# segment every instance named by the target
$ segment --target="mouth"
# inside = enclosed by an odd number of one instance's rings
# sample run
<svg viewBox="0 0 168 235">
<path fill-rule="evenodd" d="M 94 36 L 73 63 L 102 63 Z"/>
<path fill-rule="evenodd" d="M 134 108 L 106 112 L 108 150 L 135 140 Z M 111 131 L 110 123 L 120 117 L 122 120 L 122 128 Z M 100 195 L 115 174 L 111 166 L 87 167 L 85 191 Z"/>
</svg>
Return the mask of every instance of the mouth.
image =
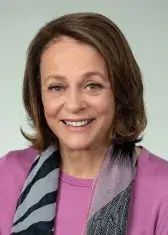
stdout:
<svg viewBox="0 0 168 235">
<path fill-rule="evenodd" d="M 63 120 L 61 121 L 68 126 L 77 127 L 82 127 L 86 126 L 95 120 L 96 119 L 91 118 L 93 119 L 81 120 L 77 121 Z"/>
</svg>

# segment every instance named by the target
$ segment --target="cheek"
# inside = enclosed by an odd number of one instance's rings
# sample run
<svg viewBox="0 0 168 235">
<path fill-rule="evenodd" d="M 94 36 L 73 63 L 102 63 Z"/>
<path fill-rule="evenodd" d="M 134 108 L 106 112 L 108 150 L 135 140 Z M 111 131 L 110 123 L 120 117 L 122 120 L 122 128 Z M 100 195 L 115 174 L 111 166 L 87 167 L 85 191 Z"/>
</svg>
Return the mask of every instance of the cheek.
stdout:
<svg viewBox="0 0 168 235">
<path fill-rule="evenodd" d="M 108 94 L 104 95 L 106 96 L 100 97 L 100 99 L 96 101 L 98 102 L 94 102 L 92 101 L 96 111 L 97 111 L 97 113 L 103 117 L 105 118 L 103 119 L 113 119 L 114 114 L 115 110 L 115 104 L 113 96 L 110 95 L 112 94 L 106 95 Z"/>
<path fill-rule="evenodd" d="M 59 107 L 58 102 L 50 99 L 43 98 L 42 100 L 44 109 L 44 111 L 46 118 L 52 116 L 50 117 L 55 116 L 57 115 L 59 111 Z"/>
</svg>

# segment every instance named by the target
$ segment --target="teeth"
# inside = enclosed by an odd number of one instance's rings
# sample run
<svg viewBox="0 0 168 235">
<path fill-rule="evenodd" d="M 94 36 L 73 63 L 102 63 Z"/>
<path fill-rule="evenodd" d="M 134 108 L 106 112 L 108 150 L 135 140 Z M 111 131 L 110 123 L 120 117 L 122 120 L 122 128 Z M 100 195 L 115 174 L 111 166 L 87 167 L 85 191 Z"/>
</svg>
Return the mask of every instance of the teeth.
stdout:
<svg viewBox="0 0 168 235">
<path fill-rule="evenodd" d="M 91 120 L 86 120 L 88 121 L 76 121 L 78 122 L 65 121 L 66 124 L 70 126 L 78 127 L 87 125 L 90 121 Z"/>
</svg>

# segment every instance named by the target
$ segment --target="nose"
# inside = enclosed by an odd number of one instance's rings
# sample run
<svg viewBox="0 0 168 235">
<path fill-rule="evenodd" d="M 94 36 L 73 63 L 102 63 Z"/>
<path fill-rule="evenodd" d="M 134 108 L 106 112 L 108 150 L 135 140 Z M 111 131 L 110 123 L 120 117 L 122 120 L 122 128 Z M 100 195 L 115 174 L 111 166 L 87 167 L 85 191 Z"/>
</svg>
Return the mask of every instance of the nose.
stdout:
<svg viewBox="0 0 168 235">
<path fill-rule="evenodd" d="M 69 92 L 66 98 L 66 101 L 64 107 L 67 111 L 72 113 L 76 113 L 85 108 L 86 106 L 86 104 L 81 93 L 82 92 L 72 90 L 72 91 Z"/>
</svg>

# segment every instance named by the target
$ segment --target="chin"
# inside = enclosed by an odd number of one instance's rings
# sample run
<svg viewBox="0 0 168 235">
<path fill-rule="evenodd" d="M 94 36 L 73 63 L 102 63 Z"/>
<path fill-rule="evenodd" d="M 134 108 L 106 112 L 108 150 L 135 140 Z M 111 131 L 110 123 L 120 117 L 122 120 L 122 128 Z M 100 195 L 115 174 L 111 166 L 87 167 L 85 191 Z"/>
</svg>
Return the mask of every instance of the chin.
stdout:
<svg viewBox="0 0 168 235">
<path fill-rule="evenodd" d="M 64 141 L 63 143 L 61 140 L 60 145 L 61 143 L 62 147 L 68 149 L 72 151 L 80 151 L 90 149 L 88 148 L 92 147 L 93 143 L 92 145 L 92 141 L 87 141 L 89 140 L 85 141 L 79 141 L 79 139 L 75 141 L 74 138 L 72 141 L 66 142 Z"/>
</svg>

